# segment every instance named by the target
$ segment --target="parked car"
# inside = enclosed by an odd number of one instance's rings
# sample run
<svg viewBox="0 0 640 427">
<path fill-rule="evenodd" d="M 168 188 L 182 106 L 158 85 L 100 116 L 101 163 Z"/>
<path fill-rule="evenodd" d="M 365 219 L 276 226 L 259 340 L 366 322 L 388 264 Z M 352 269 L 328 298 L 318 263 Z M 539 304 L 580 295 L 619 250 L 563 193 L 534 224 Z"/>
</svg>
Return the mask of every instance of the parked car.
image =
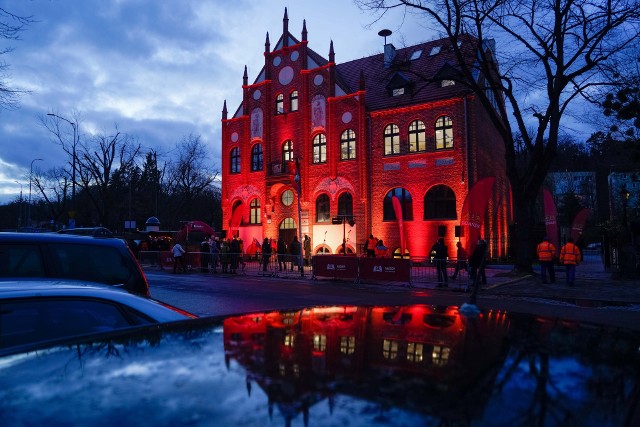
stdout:
<svg viewBox="0 0 640 427">
<path fill-rule="evenodd" d="M 69 235 L 54 233 L 0 233 L 0 278 L 49 278 L 86 280 L 121 287 L 129 292 L 146 297 L 150 297 L 149 284 L 138 262 L 124 240 L 113 238 L 98 238 L 89 236 Z"/>
<path fill-rule="evenodd" d="M 312 307 L 299 310 L 264 312 L 218 318 L 202 318 L 119 331 L 67 341 L 37 351 L 17 353 L 0 358 L 0 414 L 4 426 L 60 424 L 68 425 L 233 426 L 490 426 L 532 425 L 549 426 L 639 426 L 640 331 L 620 328 L 485 308 L 480 316 L 466 317 L 453 306 L 425 305 L 360 307 L 354 306 Z"/>
<path fill-rule="evenodd" d="M 67 229 L 59 230 L 58 233 L 63 234 L 81 235 L 88 236 L 108 238 L 112 238 L 113 234 L 110 230 L 104 227 L 88 227 L 86 228 L 79 228 Z"/>
<path fill-rule="evenodd" d="M 54 340 L 89 334 L 93 334 L 141 325 L 146 325 L 187 319 L 196 317 L 185 311 L 155 300 L 134 295 L 108 285 L 80 281 L 40 279 L 23 279 L 19 280 L 0 280 L 0 353 L 35 348 L 49 343 Z"/>
</svg>

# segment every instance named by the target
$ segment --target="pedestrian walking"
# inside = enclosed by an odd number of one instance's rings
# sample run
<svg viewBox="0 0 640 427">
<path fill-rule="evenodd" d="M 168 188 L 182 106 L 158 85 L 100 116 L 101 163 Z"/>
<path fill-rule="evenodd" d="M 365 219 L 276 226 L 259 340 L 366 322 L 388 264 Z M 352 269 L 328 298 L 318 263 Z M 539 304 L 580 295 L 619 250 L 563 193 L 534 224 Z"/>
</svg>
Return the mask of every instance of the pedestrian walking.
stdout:
<svg viewBox="0 0 640 427">
<path fill-rule="evenodd" d="M 226 273 L 228 272 L 230 257 L 229 253 L 230 251 L 230 246 L 228 240 L 229 239 L 224 239 L 221 244 L 220 251 L 220 257 L 221 263 L 222 273 Z"/>
<path fill-rule="evenodd" d="M 179 263 L 183 273 L 186 273 L 186 268 L 184 263 L 183 256 L 186 252 L 184 248 L 177 242 L 176 242 L 172 249 L 172 253 L 174 261 L 173 268 L 173 274 L 177 273 L 177 268 Z"/>
<path fill-rule="evenodd" d="M 444 242 L 444 238 L 440 237 L 434 244 L 431 249 L 431 253 L 433 254 L 438 279 L 438 283 L 437 287 L 448 287 L 448 277 L 446 269 L 447 260 L 448 256 L 448 249 Z"/>
<path fill-rule="evenodd" d="M 277 244 L 277 254 L 279 269 L 279 271 L 283 271 L 283 263 L 286 271 L 287 264 L 286 266 L 287 248 L 286 243 L 285 243 L 283 238 L 279 237 Z"/>
<path fill-rule="evenodd" d="M 303 246 L 304 250 L 305 263 L 306 267 L 311 265 L 311 250 L 312 252 L 311 244 L 311 240 L 309 236 L 305 234 Z"/>
<path fill-rule="evenodd" d="M 292 241 L 289 247 L 290 251 L 291 259 L 291 271 L 293 271 L 294 265 L 298 267 L 300 271 L 302 267 L 300 263 L 301 245 L 299 241 L 297 236 L 294 236 Z"/>
<path fill-rule="evenodd" d="M 549 243 L 549 239 L 546 235 L 543 240 L 537 247 L 537 255 L 540 263 L 541 269 L 541 279 L 542 283 L 547 283 L 547 271 L 551 283 L 555 283 L 555 273 L 554 262 L 556 255 L 556 249 L 554 245 L 550 241 Z"/>
<path fill-rule="evenodd" d="M 365 244 L 365 249 L 367 257 L 371 258 L 375 258 L 376 256 L 376 249 L 378 245 L 378 241 L 373 235 L 371 233 Z"/>
<path fill-rule="evenodd" d="M 467 253 L 460 241 L 456 243 L 457 251 L 457 259 L 454 271 L 454 273 L 451 277 L 451 279 L 456 279 L 458 274 L 460 270 L 467 270 Z"/>
<path fill-rule="evenodd" d="M 564 265 L 566 270 L 566 284 L 569 286 L 574 286 L 575 280 L 575 276 L 576 266 L 580 263 L 581 259 L 581 252 L 578 246 L 576 245 L 571 237 L 569 237 L 566 244 L 561 248 L 560 255 L 560 263 Z"/>
<path fill-rule="evenodd" d="M 267 272 L 267 268 L 270 262 L 270 260 L 272 253 L 272 249 L 270 241 L 268 237 L 265 237 L 263 241 L 261 249 L 262 249 L 262 270 L 263 272 Z"/>
<path fill-rule="evenodd" d="M 487 248 L 487 244 L 485 240 L 479 237 L 476 245 L 469 259 L 469 264 L 471 271 L 470 279 L 473 285 L 486 285 L 487 283 L 485 268 L 485 264 Z M 467 286 L 467 291 L 469 290 Z"/>
<path fill-rule="evenodd" d="M 217 273 L 217 266 L 219 261 L 220 255 L 219 239 L 216 237 L 214 241 L 213 238 L 210 242 L 211 265 L 211 272 L 213 273 Z"/>
</svg>

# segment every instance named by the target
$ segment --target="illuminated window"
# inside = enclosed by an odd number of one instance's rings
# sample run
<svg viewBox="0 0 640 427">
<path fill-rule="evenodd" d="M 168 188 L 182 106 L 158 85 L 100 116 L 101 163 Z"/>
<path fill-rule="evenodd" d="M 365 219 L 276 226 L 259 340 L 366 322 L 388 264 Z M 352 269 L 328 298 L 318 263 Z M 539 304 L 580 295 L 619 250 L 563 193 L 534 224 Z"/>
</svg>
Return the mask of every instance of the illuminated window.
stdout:
<svg viewBox="0 0 640 427">
<path fill-rule="evenodd" d="M 295 112 L 293 111 L 298 111 L 298 91 L 295 90 L 291 92 L 290 97 L 290 111 Z"/>
<path fill-rule="evenodd" d="M 348 160 L 356 158 L 356 142 L 355 133 L 352 129 L 348 129 L 343 132 L 341 136 L 341 160 Z"/>
<path fill-rule="evenodd" d="M 349 355 L 353 354 L 355 351 L 355 342 L 356 344 L 355 336 L 341 336 L 340 339 L 340 351 L 342 354 Z"/>
<path fill-rule="evenodd" d="M 404 94 L 405 92 L 405 88 L 397 88 L 392 90 L 392 96 L 399 96 Z"/>
<path fill-rule="evenodd" d="M 417 120 L 410 123 L 408 132 L 409 140 L 409 152 L 419 152 L 426 151 L 426 139 L 425 124 L 421 121 Z"/>
<path fill-rule="evenodd" d="M 263 157 L 262 146 L 259 142 L 252 147 L 252 152 L 251 171 L 261 171 L 263 168 Z"/>
<path fill-rule="evenodd" d="M 313 347 L 314 351 L 322 351 L 322 352 L 326 351 L 326 339 L 327 339 L 326 335 L 324 335 L 314 334 L 313 339 Z"/>
<path fill-rule="evenodd" d="M 383 221 L 392 221 L 397 220 L 392 200 L 395 195 L 399 200 L 403 217 L 403 220 L 413 220 L 412 198 L 410 193 L 404 188 L 397 187 L 387 193 L 383 203 Z"/>
<path fill-rule="evenodd" d="M 432 361 L 433 365 L 439 366 L 443 366 L 447 364 L 449 359 L 450 352 L 450 348 L 438 345 L 434 345 L 432 352 Z"/>
<path fill-rule="evenodd" d="M 293 348 L 295 343 L 295 335 L 293 334 L 286 334 L 284 337 L 284 345 L 287 347 Z"/>
<path fill-rule="evenodd" d="M 394 124 L 389 124 L 391 125 L 386 126 L 384 132 L 384 141 L 385 155 L 399 154 L 400 150 L 399 130 L 398 126 Z"/>
<path fill-rule="evenodd" d="M 353 217 L 353 197 L 349 192 L 345 192 L 339 195 L 338 202 L 338 216 L 344 216 Z"/>
<path fill-rule="evenodd" d="M 275 106 L 276 114 L 280 114 L 284 113 L 284 95 L 281 93 L 276 96 L 276 104 Z"/>
<path fill-rule="evenodd" d="M 236 173 L 240 173 L 241 169 L 240 158 L 240 151 L 238 147 L 236 147 L 231 150 L 230 161 L 230 173 L 234 174 Z"/>
<path fill-rule="evenodd" d="M 451 188 L 445 185 L 437 185 L 428 190 L 424 198 L 424 220 L 443 219 L 457 219 L 456 204 L 456 199 L 455 194 Z"/>
<path fill-rule="evenodd" d="M 250 224 L 260 224 L 261 222 L 261 209 L 259 200 L 255 197 L 250 203 Z"/>
<path fill-rule="evenodd" d="M 435 137 L 436 149 L 442 149 L 453 148 L 453 136 L 452 121 L 449 116 L 442 116 L 437 119 L 435 126 Z"/>
<path fill-rule="evenodd" d="M 383 341 L 383 345 L 382 354 L 385 359 L 389 359 L 392 360 L 397 358 L 398 346 L 398 342 L 393 340 L 384 339 Z"/>
<path fill-rule="evenodd" d="M 287 140 L 283 145 L 282 152 L 282 158 L 283 164 L 286 164 L 286 162 L 293 161 L 293 144 L 291 140 Z"/>
<path fill-rule="evenodd" d="M 451 80 L 445 79 L 441 81 L 441 87 L 444 87 L 451 86 L 455 85 L 455 81 L 453 80 Z"/>
<path fill-rule="evenodd" d="M 313 163 L 316 164 L 322 163 L 326 163 L 326 138 L 324 134 L 317 134 L 313 139 Z"/>
<path fill-rule="evenodd" d="M 317 197 L 316 202 L 316 222 L 328 222 L 330 219 L 330 200 L 328 194 L 322 194 Z"/>
<path fill-rule="evenodd" d="M 417 343 L 409 342 L 407 348 L 407 360 L 411 362 L 422 362 L 424 357 L 423 350 L 423 343 Z"/>
<path fill-rule="evenodd" d="M 293 203 L 294 199 L 294 195 L 292 190 L 286 190 L 282 193 L 281 198 L 281 200 L 284 206 L 289 206 Z"/>
</svg>

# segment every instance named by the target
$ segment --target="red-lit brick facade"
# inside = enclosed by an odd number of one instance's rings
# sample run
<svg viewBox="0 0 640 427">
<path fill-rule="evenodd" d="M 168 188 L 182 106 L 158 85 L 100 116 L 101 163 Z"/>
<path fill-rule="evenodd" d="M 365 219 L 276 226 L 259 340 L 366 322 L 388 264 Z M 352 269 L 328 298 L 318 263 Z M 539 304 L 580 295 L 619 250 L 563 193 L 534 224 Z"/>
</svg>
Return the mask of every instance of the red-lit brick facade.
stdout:
<svg viewBox="0 0 640 427">
<path fill-rule="evenodd" d="M 272 51 L 267 35 L 264 54 L 265 64 L 253 84 L 249 84 L 246 68 L 243 79 L 243 102 L 232 118 L 224 105 L 222 124 L 222 188 L 223 228 L 230 234 L 239 234 L 245 242 L 283 236 L 288 243 L 294 235 L 310 235 L 313 252 L 338 253 L 345 238 L 348 252 L 362 253 L 362 247 L 370 233 L 382 239 L 391 252 L 400 254 L 400 227 L 391 203 L 391 196 L 397 196 L 403 206 L 403 222 L 406 252 L 413 257 L 427 257 L 431 246 L 439 236 L 444 237 L 451 257 L 455 257 L 456 230 L 467 193 L 476 181 L 492 175 L 496 180 L 480 233 L 489 238 L 492 257 L 504 256 L 507 251 L 510 197 L 504 168 L 504 145 L 476 98 L 464 85 L 455 82 L 454 61 L 446 39 L 395 50 L 391 44 L 385 45 L 385 53 L 337 65 L 332 42 L 328 60 L 309 49 L 305 22 L 300 42 L 289 33 L 286 10 L 282 35 Z M 354 223 L 332 224 L 332 218 L 353 218 Z M 298 173 L 300 189 L 294 177 Z M 459 239 L 468 246 L 464 236 Z"/>
</svg>

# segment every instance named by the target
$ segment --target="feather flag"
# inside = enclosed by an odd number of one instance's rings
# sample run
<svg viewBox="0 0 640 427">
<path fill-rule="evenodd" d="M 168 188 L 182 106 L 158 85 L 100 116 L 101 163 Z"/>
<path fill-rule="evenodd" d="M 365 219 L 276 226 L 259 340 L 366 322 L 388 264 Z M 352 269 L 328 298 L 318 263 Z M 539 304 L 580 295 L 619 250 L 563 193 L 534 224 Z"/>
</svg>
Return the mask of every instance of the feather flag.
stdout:
<svg viewBox="0 0 640 427">
<path fill-rule="evenodd" d="M 576 215 L 573 221 L 571 231 L 571 237 L 573 238 L 574 242 L 577 241 L 581 233 L 582 233 L 587 220 L 590 215 L 591 211 L 589 208 L 582 208 Z"/>
<path fill-rule="evenodd" d="M 556 256 L 559 249 L 559 240 L 557 218 L 557 213 L 556 206 L 551 193 L 546 187 L 543 191 L 544 213 L 545 217 L 545 221 L 546 233 L 549 240 L 556 248 Z"/>
<path fill-rule="evenodd" d="M 460 225 L 462 230 L 462 235 L 466 237 L 466 245 L 463 245 L 468 253 L 472 253 L 478 239 L 483 222 L 483 218 L 492 192 L 495 181 L 495 177 L 487 177 L 478 181 L 469 191 L 462 208 Z"/>
<path fill-rule="evenodd" d="M 403 228 L 403 222 L 402 207 L 400 202 L 398 198 L 394 195 L 392 198 L 392 203 L 393 207 L 398 223 L 400 239 L 401 255 L 404 256 L 405 252 L 405 238 Z"/>
<path fill-rule="evenodd" d="M 233 235 L 233 231 L 235 231 L 239 230 L 240 223 L 241 223 L 244 212 L 244 204 L 239 204 L 241 205 L 238 205 L 233 213 L 231 220 L 230 221 L 229 230 Z"/>
</svg>

